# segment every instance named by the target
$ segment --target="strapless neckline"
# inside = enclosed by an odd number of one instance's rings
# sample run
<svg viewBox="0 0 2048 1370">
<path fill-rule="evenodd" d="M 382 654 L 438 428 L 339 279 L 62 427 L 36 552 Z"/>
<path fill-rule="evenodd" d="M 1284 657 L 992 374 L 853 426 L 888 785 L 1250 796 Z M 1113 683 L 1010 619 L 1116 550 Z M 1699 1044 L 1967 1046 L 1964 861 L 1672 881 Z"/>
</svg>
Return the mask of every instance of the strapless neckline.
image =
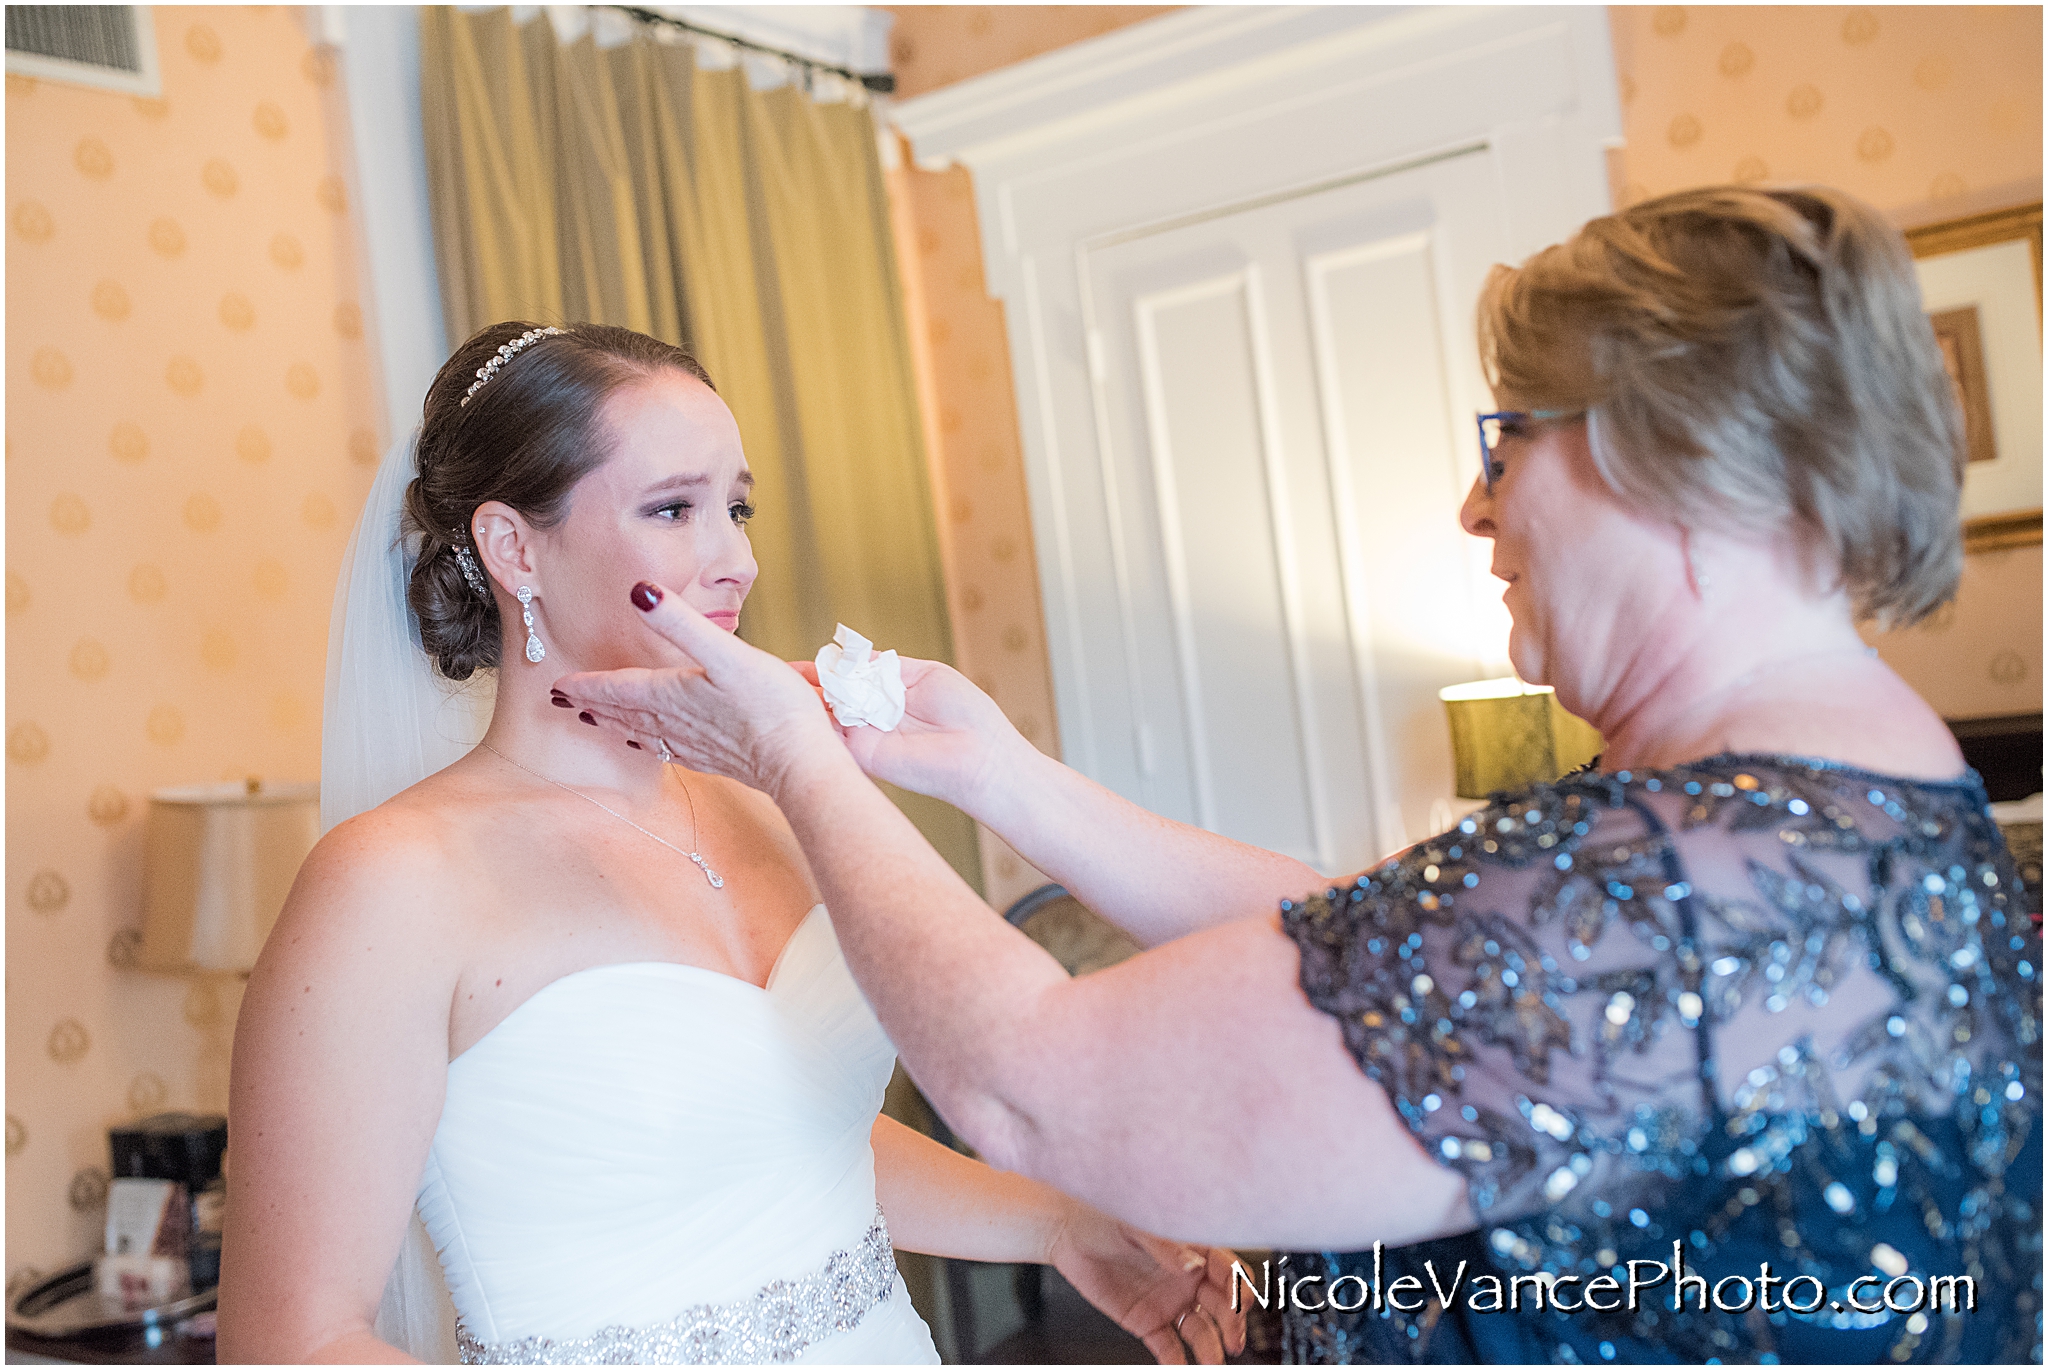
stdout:
<svg viewBox="0 0 2048 1370">
<path fill-rule="evenodd" d="M 575 970 L 540 987 L 449 1066 L 440 1120 L 421 1177 L 417 1206 L 457 1313 L 477 1347 L 526 1354 L 542 1344 L 571 1354 L 625 1328 L 637 1353 L 651 1354 L 685 1314 L 753 1307 L 763 1289 L 805 1290 L 870 1246 L 877 1205 L 870 1138 L 894 1065 L 894 1050 L 844 963 L 827 910 L 814 907 L 794 929 L 762 984 L 680 961 L 621 962 Z M 935 1361 L 928 1336 L 899 1284 L 869 1307 L 856 1325 L 807 1344 L 803 1356 L 826 1361 Z"/>
<path fill-rule="evenodd" d="M 609 972 L 679 972 L 709 977 L 758 995 L 773 995 L 779 974 L 790 960 L 792 950 L 825 913 L 825 904 L 819 903 L 812 907 L 786 941 L 773 963 L 763 985 L 758 986 L 738 976 L 691 964 L 661 960 L 612 962 L 571 971 L 548 982 L 516 1006 L 481 1036 L 449 1061 L 451 1067 L 469 1057 L 516 1018 L 524 1014 L 538 1001 L 572 982 Z"/>
</svg>

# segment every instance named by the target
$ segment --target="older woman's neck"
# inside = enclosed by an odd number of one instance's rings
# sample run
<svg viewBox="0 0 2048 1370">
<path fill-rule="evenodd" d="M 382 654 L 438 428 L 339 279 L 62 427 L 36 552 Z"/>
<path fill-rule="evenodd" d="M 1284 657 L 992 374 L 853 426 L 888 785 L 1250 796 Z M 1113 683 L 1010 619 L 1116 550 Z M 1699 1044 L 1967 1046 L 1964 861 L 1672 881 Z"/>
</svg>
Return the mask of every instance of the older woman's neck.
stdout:
<svg viewBox="0 0 2048 1370">
<path fill-rule="evenodd" d="M 1660 768 L 1727 751 L 1772 750 L 1826 754 L 1836 741 L 1828 728 L 1814 726 L 1815 705 L 1824 705 L 1831 687 L 1848 691 L 1838 702 L 1848 709 L 1871 683 L 1868 650 L 1856 633 L 1847 601 L 1840 593 L 1800 593 L 1783 578 L 1769 574 L 1752 577 L 1728 576 L 1704 595 L 1682 596 L 1610 657 L 1611 675 L 1585 714 L 1604 736 L 1603 771 Z"/>
</svg>

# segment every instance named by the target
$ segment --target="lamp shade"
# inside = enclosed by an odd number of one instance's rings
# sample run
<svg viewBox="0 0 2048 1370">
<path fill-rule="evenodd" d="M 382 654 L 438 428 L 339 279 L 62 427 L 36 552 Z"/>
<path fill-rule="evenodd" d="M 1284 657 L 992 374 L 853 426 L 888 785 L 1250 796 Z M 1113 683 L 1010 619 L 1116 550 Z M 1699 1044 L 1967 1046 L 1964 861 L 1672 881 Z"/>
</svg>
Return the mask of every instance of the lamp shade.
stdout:
<svg viewBox="0 0 2048 1370">
<path fill-rule="evenodd" d="M 1555 779 L 1598 756 L 1603 744 L 1598 731 L 1559 706 L 1551 687 L 1530 685 L 1510 677 L 1449 687 L 1439 692 L 1448 714 L 1456 771 L 1456 795 L 1479 800 L 1499 791 L 1511 791 Z"/>
<path fill-rule="evenodd" d="M 143 937 L 136 963 L 142 969 L 173 973 L 245 973 L 250 970 L 282 907 L 299 868 L 319 837 L 318 784 L 266 786 L 253 782 L 180 787 L 159 791 L 151 797 L 147 828 Z"/>
</svg>

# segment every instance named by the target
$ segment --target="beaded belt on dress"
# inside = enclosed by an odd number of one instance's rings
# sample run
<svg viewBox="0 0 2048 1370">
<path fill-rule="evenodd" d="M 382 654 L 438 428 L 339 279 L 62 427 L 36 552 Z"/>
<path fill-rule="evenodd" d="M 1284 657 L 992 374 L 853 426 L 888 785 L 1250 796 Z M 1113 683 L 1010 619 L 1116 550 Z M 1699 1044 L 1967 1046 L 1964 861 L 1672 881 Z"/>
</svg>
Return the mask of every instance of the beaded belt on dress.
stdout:
<svg viewBox="0 0 2048 1370">
<path fill-rule="evenodd" d="M 854 1328 L 873 1307 L 890 1298 L 897 1272 L 883 1215 L 878 1207 L 867 1233 L 857 1245 L 834 1252 L 817 1272 L 795 1280 L 776 1280 L 743 1300 L 692 1307 L 670 1322 L 648 1327 L 608 1326 L 587 1337 L 568 1341 L 536 1336 L 508 1342 L 481 1343 L 457 1320 L 457 1336 L 462 1363 L 496 1365 L 573 1364 L 734 1364 L 791 1362 L 815 1341 Z"/>
</svg>

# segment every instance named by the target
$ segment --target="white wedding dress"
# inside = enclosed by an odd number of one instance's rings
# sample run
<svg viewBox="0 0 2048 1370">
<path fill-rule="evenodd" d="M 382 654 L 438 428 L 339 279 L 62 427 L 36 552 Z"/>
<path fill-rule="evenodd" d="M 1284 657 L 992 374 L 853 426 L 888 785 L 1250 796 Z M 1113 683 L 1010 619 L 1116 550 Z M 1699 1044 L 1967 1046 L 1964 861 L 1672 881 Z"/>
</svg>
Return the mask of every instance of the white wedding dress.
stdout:
<svg viewBox="0 0 2048 1370">
<path fill-rule="evenodd" d="M 463 1360 L 487 1363 L 758 1361 L 936 1363 L 939 1357 L 896 1272 L 878 1213 L 870 1137 L 894 1063 L 893 1048 L 852 980 L 822 904 L 799 925 L 763 988 L 717 972 L 663 961 L 616 964 L 570 973 L 540 990 L 449 1066 L 444 1107 L 419 1190 L 418 1213 L 437 1253 L 458 1317 Z"/>
</svg>

